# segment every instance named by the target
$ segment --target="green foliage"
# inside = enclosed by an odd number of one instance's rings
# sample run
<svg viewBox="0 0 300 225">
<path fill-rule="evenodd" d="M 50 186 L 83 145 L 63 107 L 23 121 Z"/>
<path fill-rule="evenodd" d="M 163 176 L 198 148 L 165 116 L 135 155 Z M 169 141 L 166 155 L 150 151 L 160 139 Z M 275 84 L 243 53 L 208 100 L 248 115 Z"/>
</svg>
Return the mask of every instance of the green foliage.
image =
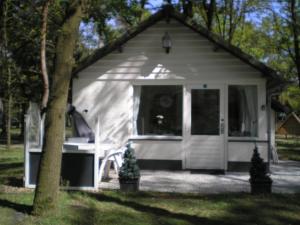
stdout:
<svg viewBox="0 0 300 225">
<path fill-rule="evenodd" d="M 69 192 L 60 192 L 59 209 L 54 213 L 49 214 L 42 217 L 36 217 L 26 214 L 32 203 L 34 194 L 18 192 L 6 193 L 0 192 L 0 201 L 7 204 L 0 205 L 0 224 L 7 225 L 14 225 L 18 224 L 27 225 L 48 225 L 52 224 L 67 225 L 81 224 L 106 225 L 113 225 L 117 224 L 128 225 L 136 224 L 141 225 L 154 225 L 161 224 L 184 225 L 201 224 L 201 225 L 224 224 L 238 225 L 242 224 L 253 225 L 257 224 L 274 225 L 284 225 L 288 224 L 295 225 L 299 223 L 300 217 L 299 213 L 300 208 L 299 204 L 300 198 L 300 194 L 278 194 L 258 196 L 251 196 L 245 193 L 233 194 L 216 194 L 212 195 L 194 194 L 168 193 L 143 192 L 126 194 L 115 191 L 103 191 L 99 193 Z"/>
<path fill-rule="evenodd" d="M 300 113 L 300 88 L 297 86 L 290 86 L 281 94 L 280 99 L 281 103 L 282 103 L 291 107 L 296 113 Z"/>
<path fill-rule="evenodd" d="M 2 145 L 0 145 L 0 167 L 1 171 L 0 176 L 0 193 L 1 191 L 1 185 L 22 185 L 23 182 L 22 178 L 24 173 L 23 168 L 24 170 L 23 160 L 24 162 L 24 156 L 23 145 L 12 145 L 12 146 L 10 150 L 6 150 L 6 146 Z"/>
<path fill-rule="evenodd" d="M 127 149 L 125 152 L 124 157 L 124 161 L 120 169 L 119 174 L 119 179 L 127 180 L 134 179 L 138 179 L 140 176 L 140 172 L 136 159 L 134 155 L 134 150 L 131 146 L 130 144 L 127 145 Z"/>
</svg>

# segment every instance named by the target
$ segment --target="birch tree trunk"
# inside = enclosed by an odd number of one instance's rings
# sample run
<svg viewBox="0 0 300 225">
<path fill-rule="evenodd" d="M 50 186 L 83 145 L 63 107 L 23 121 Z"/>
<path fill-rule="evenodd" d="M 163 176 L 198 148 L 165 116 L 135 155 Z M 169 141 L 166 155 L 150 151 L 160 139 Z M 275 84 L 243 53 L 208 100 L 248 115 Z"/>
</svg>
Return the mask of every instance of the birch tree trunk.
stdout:
<svg viewBox="0 0 300 225">
<path fill-rule="evenodd" d="M 46 111 L 49 95 L 49 81 L 46 63 L 46 46 L 47 26 L 48 10 L 50 2 L 51 1 L 47 1 L 44 6 L 42 12 L 42 20 L 41 39 L 41 52 L 40 50 L 41 58 L 41 68 L 43 84 L 43 88 L 42 107 L 42 112 Z"/>
</svg>

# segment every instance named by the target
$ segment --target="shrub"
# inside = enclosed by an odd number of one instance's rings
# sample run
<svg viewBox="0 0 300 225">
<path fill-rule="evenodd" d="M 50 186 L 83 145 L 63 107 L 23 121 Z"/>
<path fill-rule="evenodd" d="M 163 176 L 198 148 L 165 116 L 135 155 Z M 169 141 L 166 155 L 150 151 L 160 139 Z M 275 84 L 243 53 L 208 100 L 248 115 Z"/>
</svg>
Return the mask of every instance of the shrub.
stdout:
<svg viewBox="0 0 300 225">
<path fill-rule="evenodd" d="M 134 154 L 134 149 L 130 146 L 132 145 L 128 144 L 124 156 L 124 161 L 120 169 L 119 174 L 119 179 L 124 180 L 131 180 L 138 179 L 140 176 L 140 171 L 138 166 L 137 161 Z"/>
<path fill-rule="evenodd" d="M 271 180 L 271 179 L 267 173 L 267 170 L 266 165 L 263 161 L 263 160 L 260 156 L 257 146 L 256 145 L 253 151 L 253 155 L 251 160 L 250 177 L 250 182 L 258 180 L 264 180 L 268 181 Z"/>
</svg>

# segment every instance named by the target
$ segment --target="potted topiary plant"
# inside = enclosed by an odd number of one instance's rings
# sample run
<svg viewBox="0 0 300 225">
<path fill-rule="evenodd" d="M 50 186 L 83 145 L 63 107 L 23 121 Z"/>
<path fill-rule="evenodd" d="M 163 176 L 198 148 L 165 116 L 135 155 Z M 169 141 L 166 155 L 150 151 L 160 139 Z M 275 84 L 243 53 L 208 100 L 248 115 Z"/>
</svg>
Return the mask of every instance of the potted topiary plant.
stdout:
<svg viewBox="0 0 300 225">
<path fill-rule="evenodd" d="M 134 191 L 138 191 L 139 189 L 140 172 L 136 159 L 134 155 L 134 150 L 129 143 L 126 150 L 124 154 L 124 161 L 120 169 L 119 173 L 119 177 L 120 189 L 127 192 Z"/>
<path fill-rule="evenodd" d="M 257 146 L 255 146 L 253 153 L 252 160 L 251 158 L 250 178 L 249 180 L 251 185 L 251 193 L 254 194 L 271 193 L 272 185 L 272 180 L 268 174 L 267 173 L 266 166 L 263 161 L 259 154 Z"/>
</svg>

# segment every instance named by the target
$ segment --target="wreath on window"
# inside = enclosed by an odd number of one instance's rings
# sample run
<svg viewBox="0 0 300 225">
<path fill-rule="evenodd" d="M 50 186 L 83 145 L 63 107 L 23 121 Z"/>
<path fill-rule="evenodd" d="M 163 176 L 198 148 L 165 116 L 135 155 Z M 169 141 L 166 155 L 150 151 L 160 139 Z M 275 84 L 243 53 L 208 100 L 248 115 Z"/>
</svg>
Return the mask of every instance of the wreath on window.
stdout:
<svg viewBox="0 0 300 225">
<path fill-rule="evenodd" d="M 160 97 L 159 102 L 160 106 L 162 106 L 164 108 L 168 108 L 172 106 L 173 102 L 173 98 L 169 95 L 164 95 Z"/>
</svg>

